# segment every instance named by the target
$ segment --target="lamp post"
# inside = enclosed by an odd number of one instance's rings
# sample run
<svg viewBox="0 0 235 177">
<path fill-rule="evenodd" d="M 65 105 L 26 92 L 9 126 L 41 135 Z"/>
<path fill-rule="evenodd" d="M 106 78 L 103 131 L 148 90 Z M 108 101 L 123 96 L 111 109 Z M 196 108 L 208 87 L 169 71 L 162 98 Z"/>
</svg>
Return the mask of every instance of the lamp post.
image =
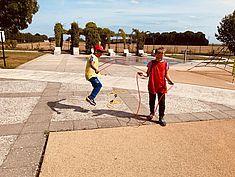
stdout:
<svg viewBox="0 0 235 177">
<path fill-rule="evenodd" d="M 2 50 L 4 63 L 4 67 L 6 67 L 5 53 L 4 50 L 4 44 L 5 40 L 4 31 L 0 31 L 1 36 L 0 40 L 1 39 L 2 46 Z"/>
</svg>

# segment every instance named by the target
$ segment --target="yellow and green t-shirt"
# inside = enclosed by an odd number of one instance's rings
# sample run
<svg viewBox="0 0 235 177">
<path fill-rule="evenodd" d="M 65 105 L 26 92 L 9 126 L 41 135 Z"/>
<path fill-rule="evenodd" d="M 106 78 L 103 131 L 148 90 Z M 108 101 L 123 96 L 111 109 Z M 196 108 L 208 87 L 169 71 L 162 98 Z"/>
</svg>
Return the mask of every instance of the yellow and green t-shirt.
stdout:
<svg viewBox="0 0 235 177">
<path fill-rule="evenodd" d="M 85 76 L 87 80 L 88 80 L 93 77 L 96 77 L 100 75 L 99 73 L 97 74 L 96 74 L 94 69 L 92 67 L 91 69 L 91 64 L 89 63 L 94 62 L 94 66 L 98 69 L 99 63 L 99 59 L 93 54 L 91 54 L 87 59 L 85 72 Z"/>
</svg>

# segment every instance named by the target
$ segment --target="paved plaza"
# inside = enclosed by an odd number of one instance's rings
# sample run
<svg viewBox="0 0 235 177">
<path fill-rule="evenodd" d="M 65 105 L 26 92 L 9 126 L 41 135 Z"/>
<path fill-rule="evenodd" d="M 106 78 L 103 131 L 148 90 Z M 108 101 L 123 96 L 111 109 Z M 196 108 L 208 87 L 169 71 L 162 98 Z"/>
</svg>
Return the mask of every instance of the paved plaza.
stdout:
<svg viewBox="0 0 235 177">
<path fill-rule="evenodd" d="M 148 104 L 147 79 L 138 78 L 141 100 L 139 100 L 136 81 L 136 73 L 146 67 L 142 65 L 114 64 L 102 71 L 101 79 L 103 87 L 96 100 L 97 106 L 91 106 L 85 101 L 85 97 L 89 94 L 92 88 L 89 82 L 85 80 L 84 74 L 85 62 L 85 56 L 81 55 L 78 57 L 66 54 L 60 55 L 46 54 L 15 69 L 0 69 L 0 105 L 1 109 L 0 116 L 0 176 L 9 177 L 27 177 L 38 176 L 41 169 L 48 169 L 50 159 L 45 161 L 48 165 L 42 165 L 43 159 L 53 156 L 48 148 L 48 157 L 44 158 L 47 142 L 52 147 L 58 144 L 56 136 L 60 136 L 66 139 L 65 144 L 69 145 L 67 136 L 72 137 L 77 141 L 81 141 L 83 134 L 93 133 L 97 134 L 101 131 L 118 131 L 120 135 L 134 129 L 132 133 L 137 135 L 142 142 L 142 137 L 136 132 L 147 132 L 149 128 L 151 137 L 158 131 L 164 136 L 164 131 L 169 130 L 173 135 L 176 130 L 178 135 L 182 127 L 185 135 L 187 131 L 195 138 L 198 133 L 208 128 L 205 138 L 205 143 L 217 144 L 222 147 L 216 150 L 215 155 L 220 149 L 228 157 L 234 157 L 234 143 L 235 131 L 232 127 L 235 120 L 235 86 L 232 82 L 232 76 L 222 71 L 197 69 L 190 71 L 186 70 L 191 67 L 192 63 L 170 65 L 170 73 L 175 83 L 174 87 L 170 90 L 166 97 L 166 115 L 167 127 L 162 127 L 158 124 L 156 116 L 153 121 L 145 121 L 149 113 Z M 230 160 L 225 174 L 233 176 L 234 172 L 234 160 Z M 167 145 L 172 146 L 177 137 L 169 134 Z M 218 174 L 211 166 L 209 175 L 214 174 L 222 177 L 222 172 Z M 206 146 L 204 150 L 198 145 L 197 151 L 209 150 L 212 146 Z M 210 133 L 219 128 L 223 130 L 220 134 Z M 48 170 L 41 176 L 53 176 Z M 221 142 L 218 136 L 222 134 L 226 142 Z M 141 101 L 140 108 L 137 113 L 139 101 Z M 60 148 L 53 152 L 63 152 Z M 149 147 L 155 148 L 157 144 L 153 144 Z M 224 168 L 224 160 L 220 168 Z M 95 135 L 93 140 L 99 140 Z M 187 144 L 187 139 L 181 142 Z M 88 176 L 83 170 L 83 176 Z M 135 173 L 126 176 L 136 176 Z M 123 176 L 124 172 L 116 176 Z M 117 138 L 114 134 L 113 141 Z M 111 141 L 112 137 L 106 137 Z M 201 131 L 196 131 L 196 127 Z M 196 139 L 199 143 L 201 139 Z M 219 163 L 215 163 L 217 168 Z M 67 172 L 65 175 L 70 176 Z"/>
</svg>

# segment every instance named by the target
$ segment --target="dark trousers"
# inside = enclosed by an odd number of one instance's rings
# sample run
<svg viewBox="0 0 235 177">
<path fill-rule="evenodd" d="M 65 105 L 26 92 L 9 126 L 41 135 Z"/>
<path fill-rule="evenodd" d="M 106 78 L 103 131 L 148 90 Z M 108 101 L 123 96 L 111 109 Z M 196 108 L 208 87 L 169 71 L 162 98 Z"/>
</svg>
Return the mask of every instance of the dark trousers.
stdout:
<svg viewBox="0 0 235 177">
<path fill-rule="evenodd" d="M 93 87 L 93 89 L 90 95 L 91 98 L 94 99 L 95 99 L 95 98 L 99 92 L 102 86 L 102 85 L 97 77 L 93 77 L 90 79 L 89 80 L 91 83 Z"/>
<path fill-rule="evenodd" d="M 157 93 L 158 97 L 159 107 L 159 117 L 164 117 L 165 107 L 165 94 L 163 93 Z M 149 99 L 150 113 L 153 114 L 155 113 L 155 106 L 156 94 L 153 94 L 149 92 Z"/>
</svg>

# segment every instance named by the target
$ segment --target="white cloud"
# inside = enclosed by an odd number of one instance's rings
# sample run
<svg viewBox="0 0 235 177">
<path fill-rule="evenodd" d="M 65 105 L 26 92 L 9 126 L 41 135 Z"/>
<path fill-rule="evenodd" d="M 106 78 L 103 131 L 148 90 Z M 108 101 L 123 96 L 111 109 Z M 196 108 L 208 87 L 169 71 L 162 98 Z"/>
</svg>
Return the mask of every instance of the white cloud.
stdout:
<svg viewBox="0 0 235 177">
<path fill-rule="evenodd" d="M 197 16 L 191 15 L 190 14 L 189 18 L 195 19 L 199 18 Z"/>
<path fill-rule="evenodd" d="M 139 1 L 137 0 L 131 0 L 130 2 L 134 4 L 139 4 Z"/>
<path fill-rule="evenodd" d="M 229 4 L 232 5 L 234 4 L 234 0 L 214 0 L 214 3 Z"/>
</svg>

